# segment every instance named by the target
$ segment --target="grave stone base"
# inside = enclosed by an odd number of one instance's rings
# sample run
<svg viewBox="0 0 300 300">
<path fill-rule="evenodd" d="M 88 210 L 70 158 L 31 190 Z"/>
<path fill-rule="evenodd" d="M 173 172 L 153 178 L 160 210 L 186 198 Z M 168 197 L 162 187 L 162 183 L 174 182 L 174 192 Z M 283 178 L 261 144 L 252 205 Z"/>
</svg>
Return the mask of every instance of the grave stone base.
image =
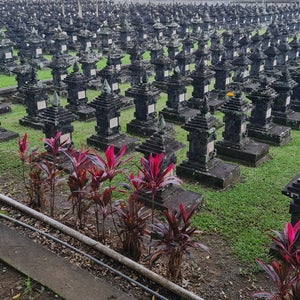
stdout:
<svg viewBox="0 0 300 300">
<path fill-rule="evenodd" d="M 82 121 L 91 121 L 95 120 L 95 112 L 96 112 L 94 108 L 87 106 L 82 106 L 76 107 L 69 105 L 68 105 L 65 107 L 73 113 L 73 114 L 77 115 L 79 120 Z"/>
<path fill-rule="evenodd" d="M 292 100 L 291 109 L 296 112 L 300 112 L 300 100 Z"/>
<path fill-rule="evenodd" d="M 37 118 L 33 118 L 28 116 L 25 116 L 25 117 L 19 120 L 19 124 L 23 126 L 30 127 L 34 129 L 41 130 L 44 128 L 44 124 L 41 119 Z"/>
<path fill-rule="evenodd" d="M 120 109 L 122 110 L 127 109 L 133 107 L 134 107 L 134 98 L 128 97 L 122 95 L 118 96 L 120 97 L 121 106 Z"/>
<path fill-rule="evenodd" d="M 90 79 L 87 84 L 88 88 L 95 90 L 101 90 L 102 84 L 100 79 L 96 78 L 94 79 Z"/>
<path fill-rule="evenodd" d="M 153 81 L 152 84 L 162 92 L 168 93 L 167 92 L 167 85 L 165 81 Z"/>
<path fill-rule="evenodd" d="M 265 161 L 269 159 L 268 150 L 269 152 L 269 146 L 266 144 L 249 140 L 249 142 L 240 148 L 236 145 L 234 145 L 223 140 L 224 141 L 218 141 L 215 146 L 217 150 L 218 157 L 225 160 L 232 161 L 248 166 L 253 167 L 257 167 Z"/>
<path fill-rule="evenodd" d="M 203 166 L 196 162 L 188 161 L 184 161 L 176 167 L 176 173 L 179 177 L 183 177 L 198 181 L 202 184 L 215 188 L 224 189 L 232 185 L 240 180 L 240 169 L 238 165 L 226 163 L 217 158 L 213 158 L 210 163 L 210 167 L 207 169 L 203 168 Z"/>
<path fill-rule="evenodd" d="M 271 124 L 268 128 L 263 127 L 259 127 L 248 124 L 247 128 L 248 132 L 248 136 L 254 139 L 254 140 L 276 146 L 281 146 L 287 144 L 291 139 L 290 131 L 291 131 L 289 127 L 281 126 L 275 124 Z"/>
<path fill-rule="evenodd" d="M 2 142 L 10 140 L 18 137 L 19 135 L 19 134 L 8 130 L 2 127 L 0 127 L 0 142 Z"/>
<path fill-rule="evenodd" d="M 202 203 L 203 199 L 203 195 L 191 191 L 185 190 L 179 186 L 175 185 L 170 185 L 165 187 L 163 191 L 158 192 L 154 199 L 154 208 L 163 210 L 165 209 L 174 210 L 179 208 L 179 204 L 182 203 L 187 207 L 189 207 L 194 204 L 198 202 Z M 145 203 L 145 206 L 152 207 L 152 199 L 151 193 L 139 193 L 139 200 Z"/>
<path fill-rule="evenodd" d="M 173 123 L 179 124 L 183 124 L 190 120 L 191 119 L 199 113 L 199 110 L 188 108 L 184 108 L 180 111 L 179 112 L 166 108 L 164 108 L 160 113 L 162 114 L 165 120 L 170 122 Z"/>
<path fill-rule="evenodd" d="M 0 114 L 4 114 L 10 112 L 11 112 L 11 107 L 6 103 L 1 103 L 0 101 Z"/>
<path fill-rule="evenodd" d="M 225 95 L 226 97 L 226 95 L 225 91 L 219 91 L 215 90 L 211 92 L 208 100 L 208 104 L 210 109 L 211 114 L 213 114 L 223 105 L 226 100 Z"/>
<path fill-rule="evenodd" d="M 126 153 L 133 151 L 139 142 L 138 140 L 132 137 L 130 137 L 124 134 L 121 134 L 116 136 L 108 138 L 106 137 L 102 137 L 98 135 L 93 135 L 87 139 L 87 144 L 103 151 L 105 151 L 109 145 L 114 145 L 116 153 L 117 152 L 119 152 L 121 148 L 125 145 L 126 145 Z"/>
<path fill-rule="evenodd" d="M 272 111 L 273 121 L 274 123 L 290 127 L 293 129 L 300 130 L 300 112 L 291 111 L 287 113 L 283 113 L 274 111 Z"/>
<path fill-rule="evenodd" d="M 135 119 L 133 120 L 127 124 L 126 129 L 127 127 L 127 132 L 134 135 L 147 136 L 151 136 L 156 130 L 157 132 L 157 121 L 156 119 L 147 121 L 140 121 Z"/>
</svg>

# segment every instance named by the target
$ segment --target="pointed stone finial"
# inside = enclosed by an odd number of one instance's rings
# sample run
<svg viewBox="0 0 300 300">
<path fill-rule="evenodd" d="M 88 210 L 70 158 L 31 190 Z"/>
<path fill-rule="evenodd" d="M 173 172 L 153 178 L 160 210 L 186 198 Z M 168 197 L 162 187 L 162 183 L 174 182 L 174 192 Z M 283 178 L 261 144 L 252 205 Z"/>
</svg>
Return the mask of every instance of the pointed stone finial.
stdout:
<svg viewBox="0 0 300 300">
<path fill-rule="evenodd" d="M 202 115 L 205 115 L 209 113 L 210 111 L 210 109 L 208 103 L 208 98 L 205 94 L 204 99 L 202 105 L 200 108 L 200 111 Z"/>
<path fill-rule="evenodd" d="M 110 87 L 108 82 L 105 78 L 102 89 L 103 93 L 105 93 L 110 94 L 111 92 L 111 87 Z"/>
<path fill-rule="evenodd" d="M 73 72 L 79 72 L 79 67 L 77 61 L 76 61 L 73 66 Z"/>
<path fill-rule="evenodd" d="M 142 83 L 147 83 L 148 81 L 148 76 L 146 71 L 144 71 L 142 79 Z"/>
<path fill-rule="evenodd" d="M 166 124 L 166 123 L 162 114 L 159 115 L 158 126 L 158 133 L 162 135 L 165 134 Z"/>
<path fill-rule="evenodd" d="M 51 103 L 53 107 L 59 107 L 60 105 L 60 98 L 57 93 L 55 90 L 52 98 L 52 102 Z"/>
<path fill-rule="evenodd" d="M 174 70 L 174 75 L 177 76 L 180 74 L 180 70 L 179 66 L 176 66 Z"/>
</svg>

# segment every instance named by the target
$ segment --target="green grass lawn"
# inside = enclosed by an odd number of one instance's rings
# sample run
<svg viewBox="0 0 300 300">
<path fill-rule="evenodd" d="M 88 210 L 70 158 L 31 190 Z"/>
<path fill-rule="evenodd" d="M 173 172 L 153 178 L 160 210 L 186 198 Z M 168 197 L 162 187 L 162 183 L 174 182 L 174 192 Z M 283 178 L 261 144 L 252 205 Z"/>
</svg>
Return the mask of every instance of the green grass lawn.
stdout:
<svg viewBox="0 0 300 300">
<path fill-rule="evenodd" d="M 185 181 L 183 187 L 190 190 L 203 194 L 205 199 L 203 205 L 194 220 L 194 224 L 208 236 L 213 239 L 220 237 L 226 240 L 231 247 L 233 252 L 245 265 L 245 272 L 253 271 L 258 269 L 254 260 L 256 257 L 266 258 L 270 244 L 270 239 L 267 235 L 271 229 L 281 230 L 285 222 L 290 221 L 289 208 L 289 199 L 281 194 L 281 190 L 289 180 L 299 172 L 300 150 L 300 131 L 292 130 L 292 142 L 282 147 L 270 147 L 271 159 L 258 168 L 241 167 L 242 182 L 238 183 L 234 188 L 223 191 L 219 191 L 204 187 L 197 182 Z M 24 107 L 19 104 L 11 104 L 12 112 L 0 116 L 2 126 L 10 130 L 17 132 L 22 136 L 27 131 L 31 145 L 42 145 L 40 138 L 44 137 L 43 132 L 20 126 L 18 120 L 26 115 Z M 19 178 L 20 170 L 20 163 L 16 156 L 17 148 L 17 140 L 0 143 L 0 173 L 9 172 Z M 81 122 L 77 121 L 73 123 L 74 127 L 73 139 L 76 149 L 86 144 L 86 139 L 95 132 L 95 122 Z M 186 144 L 186 148 L 177 152 L 178 164 L 185 159 L 188 150 L 187 133 L 178 126 L 175 126 L 176 138 Z M 134 109 L 121 111 L 121 130 L 125 132 L 126 125 L 133 117 Z M 14 77 L 0 75 L 0 83 L 2 87 L 14 84 Z M 157 111 L 162 110 L 168 97 L 163 92 L 157 103 Z M 89 90 L 87 94 L 90 101 L 99 95 L 100 91 L 93 91 Z M 50 78 L 49 70 L 39 71 L 39 78 Z M 122 95 L 130 84 L 126 84 L 121 86 Z M 221 139 L 222 128 L 217 133 L 218 139 Z M 219 112 L 215 115 L 221 120 L 223 114 Z M 66 99 L 61 99 L 62 105 L 66 105 Z M 188 87 L 188 95 L 191 95 L 192 88 Z"/>
</svg>

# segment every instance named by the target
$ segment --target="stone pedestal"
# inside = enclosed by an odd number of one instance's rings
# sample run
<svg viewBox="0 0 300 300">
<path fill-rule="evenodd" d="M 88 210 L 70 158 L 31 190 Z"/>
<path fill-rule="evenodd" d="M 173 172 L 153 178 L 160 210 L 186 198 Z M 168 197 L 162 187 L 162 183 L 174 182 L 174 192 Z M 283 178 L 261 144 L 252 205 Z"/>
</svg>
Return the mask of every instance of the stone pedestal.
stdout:
<svg viewBox="0 0 300 300">
<path fill-rule="evenodd" d="M 291 222 L 293 226 L 300 220 L 300 174 L 298 174 L 283 188 L 282 193 L 292 199 L 290 206 L 289 212 L 291 215 Z"/>
<path fill-rule="evenodd" d="M 291 128 L 299 130 L 300 128 L 300 113 L 296 112 L 291 109 L 291 99 L 292 89 L 296 86 L 296 82 L 292 79 L 287 68 L 286 68 L 278 79 L 271 84 L 271 87 L 277 92 L 278 96 L 274 99 L 273 106 L 272 110 L 273 122 L 278 124 L 291 127 Z"/>
<path fill-rule="evenodd" d="M 209 108 L 205 99 L 205 102 L 201 109 L 201 112 L 186 124 L 182 127 L 189 132 L 188 136 L 189 146 L 189 150 L 187 153 L 188 159 L 184 161 L 179 165 L 176 168 L 177 175 L 180 176 L 195 180 L 203 184 L 217 188 L 223 189 L 235 183 L 240 180 L 240 170 L 239 166 L 227 163 L 225 163 L 219 159 L 215 158 L 216 153 L 215 148 L 215 143 L 216 137 L 214 125 L 214 119 L 209 112 Z"/>
<path fill-rule="evenodd" d="M 243 97 L 240 91 L 236 91 L 232 97 L 221 107 L 221 111 L 225 114 L 223 120 L 225 124 L 225 128 L 222 134 L 223 138 L 222 140 L 216 143 L 217 155 L 221 158 L 226 160 L 233 161 L 252 167 L 256 167 L 269 158 L 268 152 L 270 147 L 266 144 L 252 141 L 247 136 L 246 123 L 249 106 Z"/>
<path fill-rule="evenodd" d="M 18 137 L 19 135 L 19 134 L 8 130 L 0 126 L 0 142 L 4 142 Z"/>
<path fill-rule="evenodd" d="M 251 111 L 251 115 L 249 119 L 249 123 L 247 124 L 248 136 L 258 141 L 277 146 L 281 146 L 287 143 L 291 140 L 290 131 L 290 127 L 281 126 L 277 125 L 272 122 L 272 102 L 278 95 L 273 89 L 268 86 L 267 78 L 263 78 L 258 89 L 253 90 L 248 94 L 248 98 L 252 101 L 253 107 Z"/>
</svg>

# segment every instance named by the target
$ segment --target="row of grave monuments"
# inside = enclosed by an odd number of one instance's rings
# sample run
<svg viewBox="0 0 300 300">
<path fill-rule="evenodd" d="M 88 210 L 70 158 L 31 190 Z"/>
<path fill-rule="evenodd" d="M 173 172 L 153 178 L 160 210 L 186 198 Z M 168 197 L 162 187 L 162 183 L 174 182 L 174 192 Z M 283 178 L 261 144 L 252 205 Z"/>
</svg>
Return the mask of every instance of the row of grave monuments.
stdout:
<svg viewBox="0 0 300 300">
<path fill-rule="evenodd" d="M 52 89 L 59 93 L 67 95 L 68 105 L 64 108 L 59 105 L 59 96 L 55 93 L 52 102 L 52 106 L 48 106 L 47 87 L 37 79 L 34 67 L 39 66 L 27 58 L 25 52 L 20 51 L 21 62 L 11 71 L 16 74 L 18 85 L 18 97 L 23 98 L 28 115 L 20 120 L 20 124 L 42 129 L 47 137 L 51 137 L 56 131 L 61 131 L 63 138 L 70 137 L 70 144 L 73 128 L 71 124 L 75 119 L 88 120 L 96 117 L 96 133 L 87 139 L 87 143 L 100 149 L 104 149 L 110 144 L 115 144 L 117 149 L 126 143 L 128 150 L 136 149 L 147 155 L 151 153 L 167 152 L 166 161 L 174 160 L 174 152 L 181 146 L 171 137 L 172 127 L 170 123 L 183 124 L 183 128 L 188 132 L 189 147 L 186 160 L 176 167 L 176 171 L 179 176 L 188 177 L 218 188 L 225 188 L 239 181 L 240 171 L 239 166 L 222 160 L 238 162 L 250 166 L 258 166 L 268 158 L 269 144 L 281 146 L 291 140 L 290 127 L 299 129 L 300 114 L 297 110 L 299 99 L 299 43 L 297 37 L 299 30 L 299 8 L 294 5 L 275 10 L 276 6 L 271 6 L 271 12 L 278 17 L 261 18 L 262 14 L 259 9 L 247 8 L 244 12 L 238 4 L 232 7 L 236 14 L 231 16 L 231 22 L 241 22 L 236 30 L 226 29 L 221 36 L 217 33 L 218 26 L 227 25 L 221 22 L 204 22 L 206 14 L 213 15 L 213 9 L 209 6 L 202 6 L 205 10 L 203 17 L 199 22 L 199 30 L 196 35 L 194 26 L 191 34 L 186 32 L 181 38 L 178 29 L 169 35 L 160 27 L 163 33 L 157 34 L 157 29 L 145 33 L 153 37 L 150 44 L 150 62 L 143 60 L 142 55 L 146 48 L 141 41 L 124 47 L 125 40 L 117 39 L 106 49 L 107 65 L 103 70 L 97 70 L 96 63 L 100 57 L 92 51 L 93 35 L 86 34 L 85 46 L 78 50 L 78 59 L 82 66 L 83 72 L 79 71 L 78 65 L 68 53 L 68 47 L 66 35 L 58 25 L 56 32 L 57 36 L 65 36 L 60 44 L 58 38 L 54 40 L 54 54 L 49 66 L 52 70 L 53 80 Z M 137 147 L 138 140 L 121 132 L 119 124 L 120 109 L 134 104 L 135 110 L 134 119 L 126 125 L 126 131 L 130 134 L 150 137 Z M 162 119 L 158 122 L 156 104 L 161 90 L 168 94 L 167 106 L 159 113 L 168 121 L 165 126 Z M 89 104 L 86 95 L 87 84 L 91 79 L 96 87 L 102 86 L 102 93 Z M 222 125 L 212 114 L 219 109 L 224 113 L 224 128 L 221 140 L 216 142 L 216 128 Z M 269 24 L 265 34 L 250 34 L 257 23 Z M 125 96 L 120 95 L 119 83 L 130 79 L 131 87 L 125 92 Z M 123 50 L 130 54 L 130 65 L 124 68 L 121 64 Z M 186 100 L 186 87 L 190 83 L 193 88 L 192 97 Z M 154 83 L 149 82 L 148 75 L 155 73 Z M 124 10 L 128 10 L 135 16 L 134 8 L 125 6 Z M 67 68 L 73 63 L 73 72 L 68 74 Z M 252 102 L 252 110 L 246 98 L 243 90 Z M 227 6 L 221 5 L 214 8 L 227 10 Z M 195 71 L 190 70 L 190 63 L 195 63 Z M 288 35 L 293 37 L 291 43 L 286 42 Z M 188 195 L 193 200 L 198 197 L 192 193 Z M 253 19 L 243 17 L 251 12 Z M 150 6 L 151 10 L 160 11 L 160 8 Z M 211 91 L 210 82 L 213 78 L 214 87 Z M 169 50 L 166 57 L 163 46 Z M 109 26 L 105 19 L 102 27 Z M 267 35 L 268 43 L 262 44 Z M 193 51 L 196 40 L 198 49 Z M 136 5 L 137 12 L 143 6 Z M 33 29 L 31 33 L 37 35 L 37 31 Z M 172 24 L 176 19 L 173 14 Z M 249 109 L 252 113 L 248 119 Z M 183 49 L 178 51 L 182 43 Z"/>
</svg>

